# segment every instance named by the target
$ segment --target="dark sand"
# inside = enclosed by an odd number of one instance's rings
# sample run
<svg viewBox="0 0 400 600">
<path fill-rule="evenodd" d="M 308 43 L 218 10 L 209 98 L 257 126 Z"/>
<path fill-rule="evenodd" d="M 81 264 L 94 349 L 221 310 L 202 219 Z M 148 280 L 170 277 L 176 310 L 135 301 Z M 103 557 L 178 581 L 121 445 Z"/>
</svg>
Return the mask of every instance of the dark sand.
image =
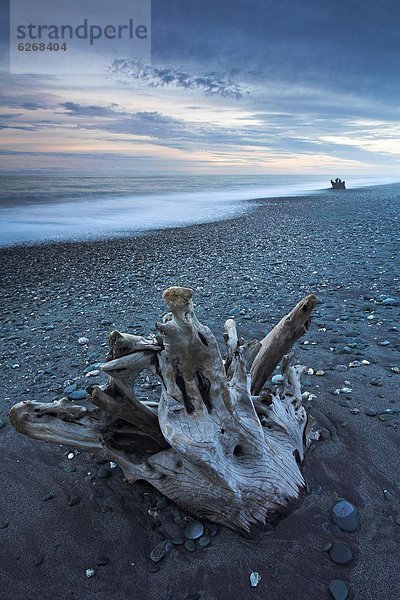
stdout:
<svg viewBox="0 0 400 600">
<path fill-rule="evenodd" d="M 400 306 L 379 305 L 379 295 L 399 298 L 398 259 L 400 185 L 277 200 L 264 200 L 253 213 L 228 221 L 157 232 L 147 237 L 87 243 L 59 244 L 1 250 L 2 288 L 1 415 L 7 423 L 0 430 L 1 527 L 0 532 L 0 600 L 109 600 L 224 599 L 314 600 L 329 599 L 328 584 L 331 579 L 344 579 L 350 591 L 349 599 L 397 600 L 400 596 L 400 526 L 394 521 L 400 517 L 399 429 L 400 415 L 395 412 L 387 421 L 364 414 L 367 407 L 399 411 L 399 335 L 396 329 Z M 179 546 L 156 565 L 149 560 L 150 549 L 170 534 L 171 506 L 154 518 L 146 512 L 157 501 L 157 493 L 144 485 L 128 486 L 117 467 L 108 479 L 91 478 L 88 473 L 97 475 L 99 464 L 83 453 L 68 461 L 68 448 L 25 439 L 11 428 L 6 417 L 9 406 L 24 399 L 47 401 L 59 398 L 70 379 L 83 386 L 99 379 L 81 377 L 86 366 L 104 358 L 107 333 L 113 328 L 138 333 L 150 332 L 164 310 L 160 294 L 171 283 L 194 287 L 199 316 L 220 339 L 224 320 L 233 312 L 245 338 L 260 337 L 304 295 L 313 290 L 320 300 L 309 332 L 296 346 L 297 361 L 325 372 L 324 376 L 304 375 L 305 388 L 318 396 L 308 406 L 325 438 L 307 454 L 304 469 L 309 491 L 300 507 L 270 531 L 259 529 L 253 539 L 245 539 L 222 528 L 209 547 L 190 553 Z M 361 512 L 360 526 L 355 533 L 330 532 L 330 508 L 340 496 L 354 503 Z M 323 545 L 342 540 L 352 549 L 353 561 L 343 567 L 332 562 Z M 249 574 L 256 570 L 263 576 L 257 588 L 250 587 Z M 143 379 L 142 396 L 152 397 L 158 391 Z M 110 558 L 107 566 L 94 566 L 100 554 Z M 367 360 L 371 364 L 347 369 L 353 360 Z M 77 344 L 80 335 L 90 338 L 89 348 Z M 333 395 L 335 388 L 350 387 L 352 392 Z M 68 507 L 70 497 L 79 496 L 81 503 Z M 33 558 L 42 553 L 44 562 L 36 567 Z M 85 570 L 94 567 L 96 575 L 87 579 Z M 389 490 L 396 498 L 386 499 L 382 490 Z M 75 472 L 66 473 L 65 466 L 76 466 Z M 54 493 L 54 499 L 43 501 L 47 493 Z"/>
</svg>

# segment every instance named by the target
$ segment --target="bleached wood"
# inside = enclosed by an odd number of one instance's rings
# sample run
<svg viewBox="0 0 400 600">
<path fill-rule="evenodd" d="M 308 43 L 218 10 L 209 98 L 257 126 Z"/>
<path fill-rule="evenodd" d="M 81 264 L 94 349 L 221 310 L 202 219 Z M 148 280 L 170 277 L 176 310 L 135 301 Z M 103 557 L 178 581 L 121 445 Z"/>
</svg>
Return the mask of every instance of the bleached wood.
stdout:
<svg viewBox="0 0 400 600">
<path fill-rule="evenodd" d="M 311 313 L 316 305 L 316 297 L 313 295 L 309 295 L 298 303 L 290 313 L 281 319 L 281 320 L 268 335 L 261 340 L 261 346 L 251 366 L 252 392 L 255 395 L 259 394 L 265 383 L 285 355 L 289 353 L 294 343 L 308 330 L 311 320 Z"/>
<path fill-rule="evenodd" d="M 271 520 L 301 493 L 304 483 L 300 468 L 305 451 L 313 437 L 312 422 L 301 403 L 300 377 L 304 367 L 290 365 L 290 358 L 283 355 L 306 328 L 315 300 L 313 296 L 306 297 L 261 343 L 242 345 L 233 318 L 225 323 L 226 358 L 224 363 L 217 343 L 210 329 L 198 321 L 193 308 L 191 289 L 173 286 L 165 291 L 163 297 L 170 311 L 157 326 L 157 339 L 113 332 L 109 335 L 109 361 L 101 367 L 108 378 L 108 384 L 90 387 L 87 400 L 82 406 L 63 399 L 53 404 L 26 402 L 14 406 L 10 412 L 11 423 L 20 432 L 31 437 L 103 454 L 120 465 L 128 482 L 144 479 L 193 515 L 222 524 L 241 532 L 248 532 L 253 524 Z M 160 403 L 138 401 L 133 382 L 145 368 L 158 376 L 161 383 Z M 275 393 L 261 391 L 262 384 L 282 358 L 283 386 Z"/>
</svg>

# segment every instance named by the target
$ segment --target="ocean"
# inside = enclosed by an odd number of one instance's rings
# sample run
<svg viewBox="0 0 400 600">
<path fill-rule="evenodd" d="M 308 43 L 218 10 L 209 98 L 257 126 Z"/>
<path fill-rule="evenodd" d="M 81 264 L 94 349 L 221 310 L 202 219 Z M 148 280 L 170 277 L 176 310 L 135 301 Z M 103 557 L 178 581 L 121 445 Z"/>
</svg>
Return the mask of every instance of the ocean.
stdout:
<svg viewBox="0 0 400 600">
<path fill-rule="evenodd" d="M 60 241 L 95 239 L 137 234 L 141 235 L 152 230 L 218 220 L 231 217 L 252 209 L 258 199 L 283 197 L 314 193 L 329 188 L 329 178 L 305 176 L 247 176 L 235 175 L 223 176 L 189 175 L 185 176 L 151 177 L 70 177 L 46 176 L 0 176 L 0 246 Z M 394 180 L 353 179 L 350 187 L 356 187 L 389 183 Z"/>
</svg>

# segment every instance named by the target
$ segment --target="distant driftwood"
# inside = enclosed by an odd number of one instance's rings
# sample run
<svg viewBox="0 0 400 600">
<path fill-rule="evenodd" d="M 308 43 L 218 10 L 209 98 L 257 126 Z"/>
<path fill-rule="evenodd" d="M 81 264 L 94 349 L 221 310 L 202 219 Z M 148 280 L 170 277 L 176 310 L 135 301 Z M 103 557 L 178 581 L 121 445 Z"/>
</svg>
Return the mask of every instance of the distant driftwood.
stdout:
<svg viewBox="0 0 400 600">
<path fill-rule="evenodd" d="M 346 189 L 345 182 L 346 181 L 339 179 L 341 178 L 337 178 L 334 180 L 331 179 L 331 183 L 332 189 Z"/>
<path fill-rule="evenodd" d="M 262 340 L 244 344 L 238 336 L 234 319 L 226 320 L 224 336 L 227 358 L 222 359 L 217 343 L 209 328 L 199 322 L 193 309 L 191 289 L 172 286 L 162 295 L 170 311 L 156 326 L 158 335 L 150 339 L 114 331 L 109 335 L 109 360 L 101 367 L 108 376 L 108 384 L 89 387 L 86 405 L 79 405 L 63 398 L 51 404 L 25 401 L 15 405 L 10 411 L 10 421 L 16 430 L 30 437 L 99 454 L 119 465 L 129 483 L 145 480 L 193 515 L 225 525 L 242 533 L 250 530 L 252 524 L 271 520 L 300 495 L 305 483 L 300 468 L 306 450 L 318 434 L 312 430 L 314 421 L 302 405 L 300 377 L 305 367 L 290 365 L 289 351 L 294 343 L 309 327 L 311 314 L 317 300 L 312 294 L 306 297 Z M 138 401 L 134 389 L 134 381 L 143 370 L 151 370 L 161 381 L 160 403 Z M 272 392 L 262 388 L 281 360 L 283 380 L 280 390 Z"/>
</svg>

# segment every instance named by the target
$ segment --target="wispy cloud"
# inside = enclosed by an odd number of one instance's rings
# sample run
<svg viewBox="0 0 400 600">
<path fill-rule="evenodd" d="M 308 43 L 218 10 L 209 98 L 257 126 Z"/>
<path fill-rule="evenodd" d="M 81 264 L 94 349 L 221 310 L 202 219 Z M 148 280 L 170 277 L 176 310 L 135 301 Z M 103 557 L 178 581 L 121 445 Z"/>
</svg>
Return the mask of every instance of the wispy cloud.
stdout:
<svg viewBox="0 0 400 600">
<path fill-rule="evenodd" d="M 110 67 L 110 72 L 127 76 L 142 85 L 153 88 L 162 87 L 190 90 L 198 90 L 206 94 L 239 99 L 248 93 L 241 85 L 228 78 L 228 80 L 216 72 L 210 72 L 195 74 L 173 67 L 157 67 L 144 64 L 139 61 L 135 61 L 124 59 L 115 59 Z"/>
<path fill-rule="evenodd" d="M 76 116 L 104 117 L 113 116 L 115 115 L 115 110 L 114 112 L 113 106 L 118 106 L 115 104 L 110 106 L 90 105 L 86 105 L 78 103 L 68 101 L 60 104 L 60 106 L 66 110 L 68 114 Z"/>
</svg>

